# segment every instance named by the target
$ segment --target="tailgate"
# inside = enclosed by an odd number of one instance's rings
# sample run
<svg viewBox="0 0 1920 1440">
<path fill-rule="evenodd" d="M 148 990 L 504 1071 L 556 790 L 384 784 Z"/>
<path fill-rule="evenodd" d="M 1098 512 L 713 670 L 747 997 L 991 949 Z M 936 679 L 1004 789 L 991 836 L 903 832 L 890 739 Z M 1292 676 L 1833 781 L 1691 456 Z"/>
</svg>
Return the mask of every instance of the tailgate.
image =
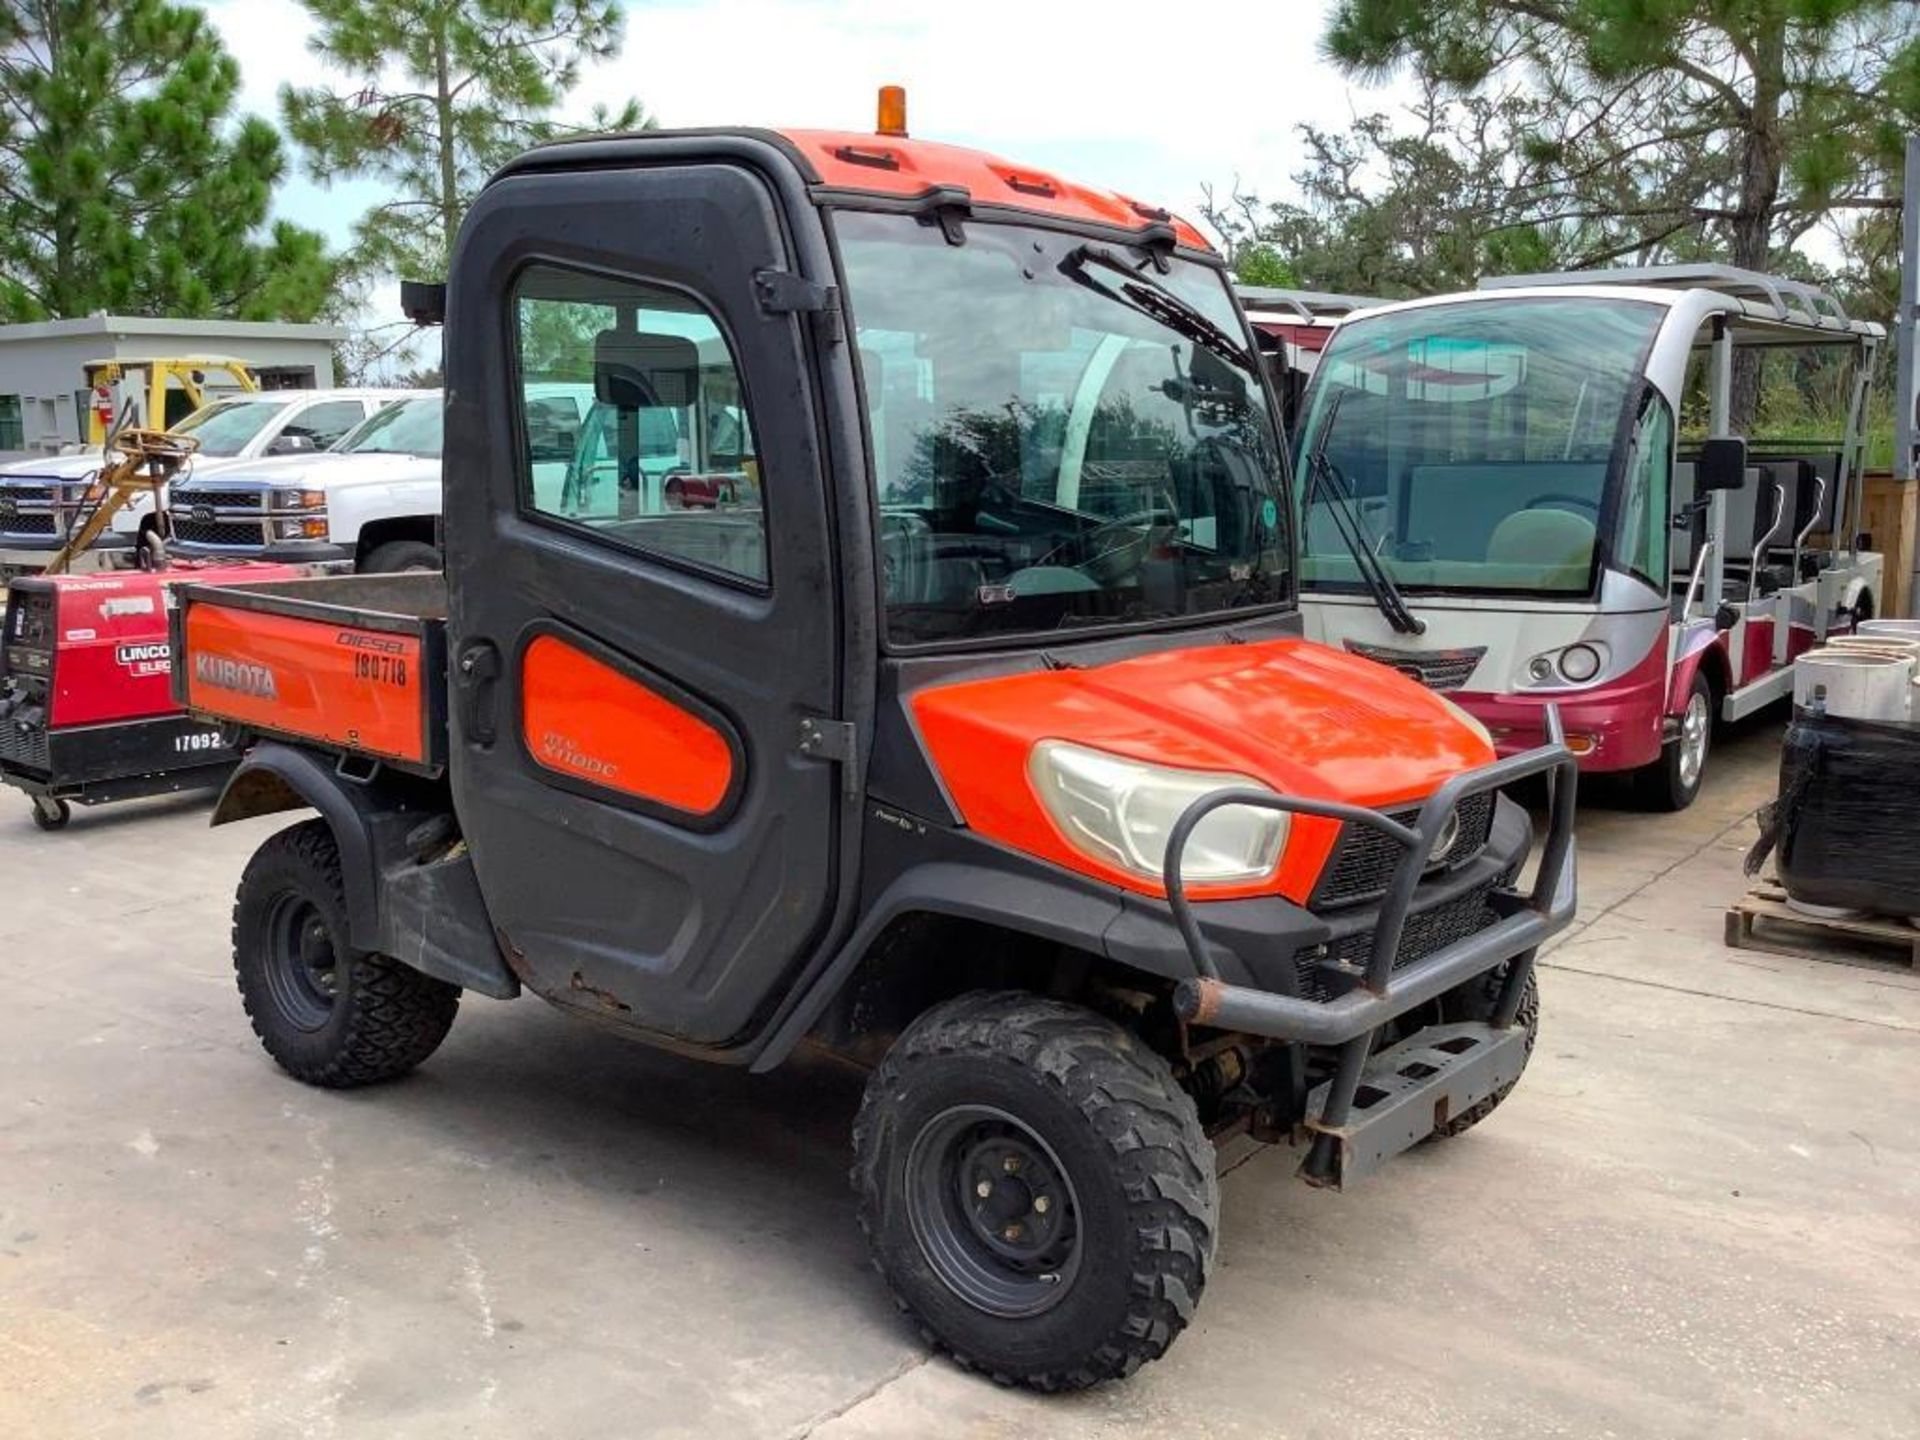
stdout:
<svg viewBox="0 0 1920 1440">
<path fill-rule="evenodd" d="M 305 579 L 257 585 L 179 586 L 173 616 L 175 697 L 189 710 L 248 730 L 370 757 L 433 774 L 445 766 L 445 591 L 438 574 Z"/>
</svg>

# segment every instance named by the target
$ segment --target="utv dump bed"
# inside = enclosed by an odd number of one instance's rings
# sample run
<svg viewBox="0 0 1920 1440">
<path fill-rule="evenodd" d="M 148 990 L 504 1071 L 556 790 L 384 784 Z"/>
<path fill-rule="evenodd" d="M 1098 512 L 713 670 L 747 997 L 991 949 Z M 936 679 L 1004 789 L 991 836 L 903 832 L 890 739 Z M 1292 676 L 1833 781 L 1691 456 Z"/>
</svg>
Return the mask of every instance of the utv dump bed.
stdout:
<svg viewBox="0 0 1920 1440">
<path fill-rule="evenodd" d="M 248 585 L 179 587 L 172 619 L 174 654 L 188 658 L 172 670 L 175 696 L 188 711 L 260 734 L 313 744 L 430 775 L 441 773 L 446 761 L 445 661 L 446 585 L 438 572 L 305 578 Z"/>
</svg>

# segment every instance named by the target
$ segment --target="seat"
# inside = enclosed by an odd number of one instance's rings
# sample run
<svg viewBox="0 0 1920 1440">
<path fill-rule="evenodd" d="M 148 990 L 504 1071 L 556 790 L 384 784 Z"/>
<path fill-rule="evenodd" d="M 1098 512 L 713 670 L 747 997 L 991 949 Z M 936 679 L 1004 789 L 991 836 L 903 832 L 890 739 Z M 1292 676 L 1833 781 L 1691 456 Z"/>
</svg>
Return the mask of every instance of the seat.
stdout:
<svg viewBox="0 0 1920 1440">
<path fill-rule="evenodd" d="M 1532 564 L 1563 567 L 1584 566 L 1590 562 L 1596 537 L 1594 522 L 1570 511 L 1553 509 L 1521 510 L 1502 519 L 1494 529 L 1487 544 L 1486 559 L 1489 564 Z"/>
</svg>

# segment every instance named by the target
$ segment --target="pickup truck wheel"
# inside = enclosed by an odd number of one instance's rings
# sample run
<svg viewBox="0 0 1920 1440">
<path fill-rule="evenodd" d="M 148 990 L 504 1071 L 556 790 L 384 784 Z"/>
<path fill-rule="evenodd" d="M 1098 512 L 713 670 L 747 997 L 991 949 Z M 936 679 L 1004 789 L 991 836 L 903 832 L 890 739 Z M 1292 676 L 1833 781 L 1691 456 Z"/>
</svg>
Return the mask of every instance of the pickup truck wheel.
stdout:
<svg viewBox="0 0 1920 1440">
<path fill-rule="evenodd" d="M 1494 1014 L 1508 968 L 1503 966 L 1442 995 L 1439 1003 L 1444 1023 L 1490 1020 Z M 1434 1130 L 1432 1138 L 1441 1139 L 1459 1136 L 1485 1119 L 1509 1095 L 1519 1082 L 1517 1078 Z M 1528 974 L 1515 1021 L 1525 1032 L 1524 1052 L 1530 1058 L 1537 1040 L 1539 1024 L 1538 973 L 1537 968 Z"/>
<path fill-rule="evenodd" d="M 1194 1314 L 1212 1258 L 1219 1206 L 1214 1154 L 1192 1103 L 1161 1058 L 1117 1024 L 1076 1006 L 1015 991 L 961 996 L 926 1013 L 902 1035 L 871 1078 L 855 1126 L 853 1179 L 874 1264 L 930 1343 L 998 1381 L 1050 1392 L 1076 1389 L 1126 1375 L 1163 1354 Z"/>
<path fill-rule="evenodd" d="M 415 1068 L 436 1049 L 450 1029 L 461 991 L 381 955 L 354 950 L 350 944 L 339 852 L 325 820 L 310 820 L 277 833 L 263 844 L 246 867 L 236 896 L 232 933 L 237 984 L 254 1031 L 271 1057 L 294 1078 L 325 1088 L 349 1088 L 392 1079 Z"/>
<path fill-rule="evenodd" d="M 392 541 L 375 547 L 358 567 L 359 573 L 395 573 L 415 571 L 439 572 L 443 567 L 443 560 L 439 551 L 431 544 L 419 541 Z"/>
</svg>

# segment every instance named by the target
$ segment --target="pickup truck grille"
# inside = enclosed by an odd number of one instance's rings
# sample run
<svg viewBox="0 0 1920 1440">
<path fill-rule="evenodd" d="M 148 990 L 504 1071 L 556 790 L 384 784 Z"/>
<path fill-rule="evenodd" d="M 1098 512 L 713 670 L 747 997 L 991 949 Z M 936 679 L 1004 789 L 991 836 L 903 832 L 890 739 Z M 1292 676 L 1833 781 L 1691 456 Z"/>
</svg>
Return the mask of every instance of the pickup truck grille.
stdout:
<svg viewBox="0 0 1920 1440">
<path fill-rule="evenodd" d="M 1502 883 L 1495 879 L 1423 911 L 1408 916 L 1393 966 L 1397 970 L 1495 924 L 1501 916 L 1489 903 L 1489 897 Z M 1370 928 L 1332 942 L 1323 953 L 1317 949 L 1302 951 L 1294 962 L 1302 996 L 1323 1001 L 1331 997 L 1317 970 L 1323 960 L 1332 960 L 1364 968 L 1371 956 L 1374 932 Z"/>
<path fill-rule="evenodd" d="M 257 510 L 263 509 L 266 497 L 264 491 L 196 489 L 175 487 L 169 492 L 169 508 L 175 510 L 190 510 L 197 505 L 209 506 L 218 511 Z"/>
<path fill-rule="evenodd" d="M 1399 844 L 1381 832 L 1356 824 L 1345 824 L 1332 860 L 1308 907 L 1347 905 L 1383 895 L 1404 852 Z M 1466 797 L 1459 806 L 1460 834 L 1444 861 L 1454 865 L 1477 854 L 1489 838 L 1497 797 L 1493 792 L 1481 792 Z M 1388 818 L 1410 826 L 1418 819 L 1419 805 L 1387 812 Z"/>
<path fill-rule="evenodd" d="M 201 521 L 187 518 L 182 511 L 175 509 L 170 512 L 174 539 L 182 543 L 232 547 L 262 547 L 266 542 L 263 528 L 259 521 Z"/>
<path fill-rule="evenodd" d="M 0 537 L 48 537 L 60 534 L 56 513 L 56 488 L 49 484 L 0 484 Z"/>
</svg>

